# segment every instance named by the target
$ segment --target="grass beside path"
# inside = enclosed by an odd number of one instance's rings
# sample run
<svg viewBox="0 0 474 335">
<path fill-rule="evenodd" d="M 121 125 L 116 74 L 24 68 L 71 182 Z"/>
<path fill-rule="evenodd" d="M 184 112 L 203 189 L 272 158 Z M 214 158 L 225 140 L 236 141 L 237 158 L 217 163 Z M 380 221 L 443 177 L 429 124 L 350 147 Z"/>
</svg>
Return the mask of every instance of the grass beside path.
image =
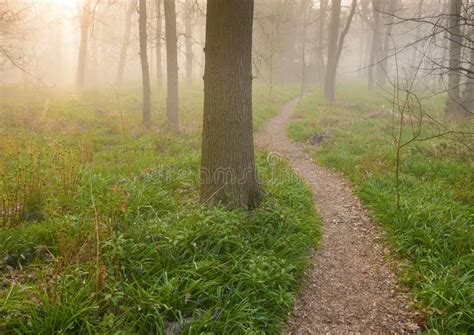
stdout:
<svg viewBox="0 0 474 335">
<path fill-rule="evenodd" d="M 148 334 L 180 329 L 188 333 L 237 334 L 250 333 L 279 334 L 291 309 L 301 275 L 308 264 L 311 251 L 319 239 L 318 218 L 315 212 L 311 193 L 284 162 L 267 161 L 265 152 L 258 155 L 258 168 L 267 196 L 261 207 L 251 212 L 204 208 L 198 203 L 201 94 L 191 91 L 183 95 L 181 107 L 184 132 L 177 135 L 157 130 L 146 131 L 140 126 L 139 93 L 120 92 L 119 100 L 112 94 L 77 97 L 51 94 L 48 101 L 38 96 L 36 103 L 27 103 L 19 94 L 4 102 L 0 115 L 0 168 L 2 175 L 1 190 L 5 200 L 2 206 L 12 205 L 7 211 L 3 210 L 0 231 L 0 269 L 2 277 L 0 292 L 0 333 L 43 334 L 61 333 Z M 257 88 L 254 102 L 257 125 L 278 112 L 280 106 L 268 107 L 265 92 Z M 162 100 L 155 99 L 155 107 L 162 111 Z M 14 198 L 20 187 L 23 197 Z"/>
<path fill-rule="evenodd" d="M 474 154 L 460 144 L 444 139 L 438 139 L 409 146 L 402 151 L 401 180 L 401 210 L 397 211 L 394 178 L 395 154 L 392 136 L 392 119 L 387 110 L 387 102 L 375 93 L 368 93 L 363 84 L 345 83 L 338 92 L 339 102 L 334 104 L 326 104 L 320 90 L 314 91 L 303 99 L 288 129 L 289 136 L 293 139 L 306 142 L 315 134 L 326 136 L 324 142 L 319 146 L 312 147 L 311 154 L 320 164 L 342 172 L 354 183 L 357 193 L 387 233 L 388 240 L 398 254 L 406 261 L 400 272 L 403 282 L 412 288 L 413 294 L 428 314 L 428 326 L 431 333 L 474 333 Z M 431 113 L 436 114 L 442 110 L 443 99 L 429 101 Z M 474 127 L 473 123 L 461 125 L 472 131 Z"/>
</svg>

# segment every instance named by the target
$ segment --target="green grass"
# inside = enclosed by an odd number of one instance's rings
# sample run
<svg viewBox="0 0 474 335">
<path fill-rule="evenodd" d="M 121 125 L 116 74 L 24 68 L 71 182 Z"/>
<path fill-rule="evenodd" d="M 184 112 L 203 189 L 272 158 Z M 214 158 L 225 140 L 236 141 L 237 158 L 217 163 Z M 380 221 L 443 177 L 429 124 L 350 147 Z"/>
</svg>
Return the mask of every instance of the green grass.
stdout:
<svg viewBox="0 0 474 335">
<path fill-rule="evenodd" d="M 182 94 L 181 106 L 183 131 L 177 135 L 167 132 L 163 125 L 163 98 L 154 97 L 155 127 L 146 131 L 140 126 L 139 90 L 121 91 L 116 99 L 114 92 L 87 93 L 80 97 L 48 91 L 26 96 L 11 88 L 0 113 L 1 152 L 2 197 L 10 199 L 10 210 L 18 214 L 15 220 L 3 221 L 0 230 L 0 248 L 2 280 L 0 290 L 0 334 L 100 333 L 128 334 L 164 333 L 167 328 L 182 327 L 186 333 L 279 333 L 291 309 L 301 276 L 320 235 L 311 193 L 283 162 L 267 161 L 265 152 L 257 154 L 259 171 L 266 193 L 265 202 L 253 212 L 231 211 L 221 208 L 207 209 L 198 202 L 201 92 L 198 88 Z M 273 108 L 266 106 L 265 91 L 257 86 L 254 100 L 256 125 L 277 113 L 277 103 L 283 103 L 292 94 L 282 95 Z M 23 196 L 13 197 L 18 189 Z"/>
<path fill-rule="evenodd" d="M 339 101 L 331 105 L 324 102 L 321 92 L 315 91 L 303 99 L 288 129 L 289 136 L 298 141 L 307 141 L 312 135 L 324 133 L 329 137 L 321 146 L 310 149 L 313 156 L 319 163 L 342 172 L 354 183 L 357 193 L 387 233 L 387 238 L 396 253 L 405 261 L 400 273 L 403 282 L 411 288 L 414 296 L 428 315 L 427 325 L 432 333 L 474 333 L 474 155 L 461 144 L 444 139 L 438 139 L 411 145 L 402 150 L 401 181 L 401 209 L 397 211 L 394 173 L 395 169 L 395 148 L 392 136 L 392 119 L 390 115 L 379 113 L 387 103 L 385 99 L 376 93 L 369 93 L 362 84 L 348 83 L 341 86 L 338 93 Z M 436 99 L 427 102 L 427 108 L 436 114 L 442 109 L 443 99 Z M 469 131 L 474 129 L 473 123 L 462 125 Z"/>
</svg>

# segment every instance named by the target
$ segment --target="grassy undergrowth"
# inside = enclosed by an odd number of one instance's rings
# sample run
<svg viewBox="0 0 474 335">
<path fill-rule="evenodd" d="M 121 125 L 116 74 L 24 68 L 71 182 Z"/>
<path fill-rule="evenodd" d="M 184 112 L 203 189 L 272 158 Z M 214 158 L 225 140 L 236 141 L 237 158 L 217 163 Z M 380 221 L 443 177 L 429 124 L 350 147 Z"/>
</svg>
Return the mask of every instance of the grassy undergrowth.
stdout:
<svg viewBox="0 0 474 335">
<path fill-rule="evenodd" d="M 397 210 L 394 176 L 395 166 L 395 148 L 392 136 L 392 119 L 386 107 L 387 103 L 381 96 L 367 91 L 362 84 L 351 83 L 343 85 L 338 93 L 339 102 L 331 105 L 324 102 L 321 92 L 315 91 L 303 99 L 287 132 L 295 140 L 306 141 L 316 134 L 326 136 L 321 146 L 311 148 L 313 157 L 323 165 L 340 171 L 350 178 L 355 185 L 358 194 L 387 232 L 387 237 L 396 250 L 407 262 L 401 273 L 402 280 L 413 289 L 414 295 L 428 313 L 428 326 L 431 332 L 448 333 L 473 333 L 474 325 L 474 154 L 461 144 L 439 139 L 414 144 L 403 149 L 401 171 L 401 209 Z M 443 105 L 443 100 L 430 101 L 432 113 L 439 113 Z M 474 129 L 474 125 L 464 124 L 463 127 Z"/>
<path fill-rule="evenodd" d="M 264 152 L 258 156 L 259 170 L 267 195 L 261 207 L 249 213 L 218 208 L 208 210 L 198 203 L 199 139 L 200 115 L 202 95 L 198 89 L 183 94 L 181 106 L 183 130 L 179 135 L 166 132 L 159 116 L 159 126 L 147 131 L 140 126 L 139 91 L 107 92 L 79 97 L 41 91 L 35 99 L 27 98 L 11 88 L 0 112 L 0 157 L 2 202 L 1 207 L 0 247 L 2 280 L 0 290 L 0 333 L 43 334 L 61 333 L 156 334 L 181 330 L 187 333 L 279 333 L 291 308 L 300 277 L 308 262 L 311 248 L 317 243 L 319 233 L 311 193 L 283 162 L 267 161 Z M 264 90 L 257 88 L 254 101 L 257 126 L 277 112 L 277 108 L 267 108 Z M 155 98 L 155 110 L 162 111 L 163 100 Z M 290 89 L 280 96 L 281 103 L 292 96 Z"/>
</svg>

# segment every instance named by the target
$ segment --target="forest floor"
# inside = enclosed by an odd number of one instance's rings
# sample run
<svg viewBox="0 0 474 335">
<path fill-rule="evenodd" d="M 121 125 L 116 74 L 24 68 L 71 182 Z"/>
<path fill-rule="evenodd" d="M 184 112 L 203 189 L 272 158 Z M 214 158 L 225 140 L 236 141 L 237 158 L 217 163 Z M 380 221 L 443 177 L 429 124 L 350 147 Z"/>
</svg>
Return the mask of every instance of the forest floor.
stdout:
<svg viewBox="0 0 474 335">
<path fill-rule="evenodd" d="M 357 333 L 414 333 L 420 330 L 423 318 L 421 314 L 413 309 L 409 295 L 398 284 L 398 280 L 392 270 L 394 265 L 388 256 L 388 251 L 383 242 L 383 236 L 379 228 L 375 226 L 370 216 L 362 206 L 358 198 L 354 196 L 349 182 L 341 175 L 319 166 L 305 153 L 304 145 L 293 142 L 286 135 L 286 127 L 298 102 L 298 98 L 283 106 L 281 114 L 267 123 L 257 137 L 258 145 L 273 153 L 288 159 L 290 165 L 313 190 L 316 204 L 324 221 L 322 245 L 315 253 L 294 308 L 293 316 L 286 330 L 286 334 Z"/>
<path fill-rule="evenodd" d="M 312 192 L 283 161 L 269 161 L 265 152 L 257 152 L 256 157 L 260 181 L 268 195 L 259 207 L 249 213 L 243 210 L 229 210 L 220 206 L 210 209 L 199 202 L 200 179 L 199 174 L 203 89 L 197 86 L 182 92 L 180 103 L 180 133 L 171 132 L 166 129 L 164 94 L 153 94 L 153 128 L 143 129 L 141 117 L 141 87 L 85 92 L 80 95 L 46 88 L 34 92 L 15 87 L 1 87 L 0 108 L 0 334 L 280 334 L 292 309 L 304 273 L 311 261 L 312 251 L 320 240 L 320 220 L 314 208 Z M 257 129 L 279 113 L 279 107 L 297 94 L 298 88 L 280 87 L 273 106 L 269 105 L 266 86 L 254 86 L 253 99 L 254 123 Z"/>
</svg>

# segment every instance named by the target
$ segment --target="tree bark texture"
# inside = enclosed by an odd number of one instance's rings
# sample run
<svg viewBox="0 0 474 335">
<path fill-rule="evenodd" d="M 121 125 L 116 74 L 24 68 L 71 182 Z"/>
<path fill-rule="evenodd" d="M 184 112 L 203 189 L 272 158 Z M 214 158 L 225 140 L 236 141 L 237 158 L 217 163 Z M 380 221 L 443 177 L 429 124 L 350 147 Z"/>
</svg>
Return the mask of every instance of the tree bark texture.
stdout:
<svg viewBox="0 0 474 335">
<path fill-rule="evenodd" d="M 263 194 L 257 175 L 254 153 L 252 114 L 252 37 L 254 0 L 208 0 L 207 7 L 204 87 L 204 107 L 201 174 L 201 195 L 203 203 L 212 206 L 220 203 L 230 208 L 255 208 L 261 200 Z"/>
</svg>

